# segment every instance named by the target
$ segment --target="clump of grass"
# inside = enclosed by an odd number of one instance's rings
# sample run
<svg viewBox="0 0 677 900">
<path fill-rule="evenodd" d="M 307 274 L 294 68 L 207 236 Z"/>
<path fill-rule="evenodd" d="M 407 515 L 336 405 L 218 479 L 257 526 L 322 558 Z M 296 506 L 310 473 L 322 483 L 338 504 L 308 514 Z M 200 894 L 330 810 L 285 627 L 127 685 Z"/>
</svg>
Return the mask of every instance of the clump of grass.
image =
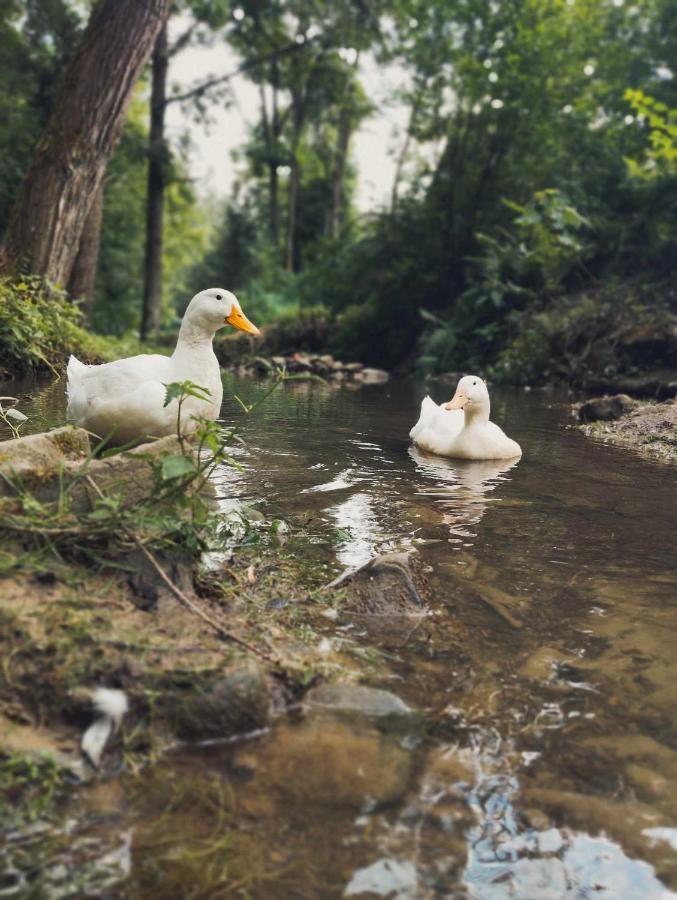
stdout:
<svg viewBox="0 0 677 900">
<path fill-rule="evenodd" d="M 0 278 L 0 373 L 10 377 L 48 370 L 57 373 L 71 352 L 88 362 L 99 362 L 139 352 L 139 343 L 134 339 L 114 339 L 92 334 L 84 327 L 82 314 L 78 306 L 67 298 L 65 293 L 48 285 L 38 277 L 28 276 L 22 279 Z"/>
<path fill-rule="evenodd" d="M 35 821 L 48 814 L 58 797 L 66 779 L 66 771 L 52 756 L 45 754 L 38 756 L 21 753 L 0 754 L 0 819 L 5 827 L 15 827 Z"/>
</svg>

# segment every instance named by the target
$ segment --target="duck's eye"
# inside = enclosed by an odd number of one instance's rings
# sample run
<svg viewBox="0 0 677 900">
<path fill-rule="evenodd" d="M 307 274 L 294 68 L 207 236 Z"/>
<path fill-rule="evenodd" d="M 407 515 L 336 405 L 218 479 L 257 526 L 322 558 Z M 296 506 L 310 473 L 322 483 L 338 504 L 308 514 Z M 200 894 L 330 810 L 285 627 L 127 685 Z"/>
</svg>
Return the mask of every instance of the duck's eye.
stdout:
<svg viewBox="0 0 677 900">
<path fill-rule="evenodd" d="M 216 299 L 220 300 L 222 299 L 222 295 L 221 294 L 217 294 L 216 297 Z"/>
<path fill-rule="evenodd" d="M 473 386 L 476 386 L 477 382 L 475 380 L 473 383 Z"/>
</svg>

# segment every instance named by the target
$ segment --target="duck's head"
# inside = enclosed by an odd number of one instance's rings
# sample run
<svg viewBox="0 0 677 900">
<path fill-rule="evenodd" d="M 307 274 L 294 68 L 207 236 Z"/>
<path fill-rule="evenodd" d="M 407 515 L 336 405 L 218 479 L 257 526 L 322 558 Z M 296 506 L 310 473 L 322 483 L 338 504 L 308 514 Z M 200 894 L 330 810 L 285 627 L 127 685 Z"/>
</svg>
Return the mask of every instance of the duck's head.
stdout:
<svg viewBox="0 0 677 900">
<path fill-rule="evenodd" d="M 235 295 L 225 289 L 217 288 L 212 288 L 200 292 L 191 299 L 184 316 L 184 320 L 189 320 L 191 324 L 200 327 L 209 332 L 214 332 L 225 325 L 229 324 L 241 330 L 254 335 L 259 335 L 260 331 L 244 314 Z"/>
<path fill-rule="evenodd" d="M 447 410 L 463 409 L 468 411 L 482 407 L 488 407 L 489 403 L 489 395 L 487 387 L 484 381 L 478 376 L 468 375 L 459 380 L 453 399 L 443 406 Z"/>
</svg>

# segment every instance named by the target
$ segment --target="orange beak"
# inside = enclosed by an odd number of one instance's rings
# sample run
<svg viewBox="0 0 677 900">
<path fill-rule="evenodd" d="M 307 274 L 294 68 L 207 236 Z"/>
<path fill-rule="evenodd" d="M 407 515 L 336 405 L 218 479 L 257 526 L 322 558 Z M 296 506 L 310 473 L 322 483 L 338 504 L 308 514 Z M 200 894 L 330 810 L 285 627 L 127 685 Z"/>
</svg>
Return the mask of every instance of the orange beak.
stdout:
<svg viewBox="0 0 677 900">
<path fill-rule="evenodd" d="M 231 313 L 224 321 L 229 324 L 238 329 L 253 335 L 260 335 L 260 331 L 244 314 L 239 308 L 234 306 Z"/>
<path fill-rule="evenodd" d="M 453 410 L 462 409 L 469 402 L 469 398 L 463 393 L 458 390 L 450 402 L 444 405 L 444 410 Z"/>
</svg>

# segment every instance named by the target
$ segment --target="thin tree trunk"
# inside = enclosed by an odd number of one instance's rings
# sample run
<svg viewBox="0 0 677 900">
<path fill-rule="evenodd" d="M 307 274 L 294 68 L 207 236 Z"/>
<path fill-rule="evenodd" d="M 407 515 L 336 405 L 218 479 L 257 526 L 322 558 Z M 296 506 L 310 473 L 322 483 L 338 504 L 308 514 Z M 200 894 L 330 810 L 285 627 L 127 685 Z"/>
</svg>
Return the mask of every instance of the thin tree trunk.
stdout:
<svg viewBox="0 0 677 900">
<path fill-rule="evenodd" d="M 269 235 L 271 244 L 276 250 L 276 256 L 279 246 L 279 200 L 278 157 L 279 120 L 276 75 L 277 70 L 276 61 L 274 61 L 271 70 L 272 94 L 272 106 L 271 117 L 268 116 L 266 93 L 263 84 L 259 85 L 263 134 L 266 147 L 266 164 L 268 168 L 269 192 L 268 204 L 269 222 Z"/>
<path fill-rule="evenodd" d="M 354 106 L 351 101 L 354 96 L 355 86 L 353 80 L 353 72 L 358 71 L 360 55 L 358 51 L 351 70 L 347 76 L 345 89 L 343 93 L 343 101 L 340 108 L 337 132 L 337 140 L 333 171 L 331 176 L 332 186 L 332 194 L 329 224 L 329 233 L 332 238 L 338 237 L 343 224 L 344 217 L 343 202 L 344 191 L 343 187 L 350 140 L 354 125 Z"/>
<path fill-rule="evenodd" d="M 10 271 L 21 267 L 61 284 L 68 283 L 89 209 L 103 178 L 107 164 L 120 135 L 135 84 L 151 52 L 155 39 L 169 12 L 171 0 L 100 0 L 93 10 L 79 46 L 66 70 L 63 82 L 44 133 L 38 143 L 12 212 L 0 252 L 0 271 Z"/>
<path fill-rule="evenodd" d="M 285 246 L 285 269 L 291 273 L 294 269 L 294 264 L 296 241 L 296 219 L 297 205 L 300 182 L 300 163 L 298 157 L 298 153 L 305 116 L 305 102 L 302 96 L 292 91 L 291 107 L 292 111 L 292 131 L 290 169 L 288 192 L 287 226 Z"/>
<path fill-rule="evenodd" d="M 291 273 L 294 269 L 295 246 L 296 228 L 296 212 L 300 179 L 300 166 L 297 154 L 297 147 L 293 148 L 290 163 L 290 169 L 288 199 L 288 212 L 286 242 L 285 253 L 285 270 Z"/>
<path fill-rule="evenodd" d="M 418 111 L 420 101 L 420 97 L 416 97 L 412 104 L 408 121 L 405 139 L 401 150 L 398 156 L 396 166 L 391 195 L 391 213 L 396 212 L 399 196 L 399 188 L 403 173 L 411 142 L 413 128 Z"/>
<path fill-rule="evenodd" d="M 332 196 L 329 229 L 329 233 L 332 238 L 338 238 L 343 222 L 343 185 L 349 144 L 352 131 L 352 126 L 350 110 L 343 106 L 340 113 L 338 127 L 335 163 L 332 174 Z"/>
<path fill-rule="evenodd" d="M 97 270 L 103 213 L 104 188 L 103 181 L 96 192 L 87 217 L 68 284 L 67 291 L 70 297 L 81 301 L 81 307 L 88 319 L 92 307 Z"/>
<path fill-rule="evenodd" d="M 140 336 L 143 341 L 159 327 L 162 302 L 163 262 L 163 229 L 164 195 L 166 180 L 167 149 L 165 139 L 166 88 L 169 57 L 167 27 L 166 22 L 157 37 L 152 58 L 152 77 L 146 213 L 146 233 L 143 301 Z"/>
<path fill-rule="evenodd" d="M 272 84 L 272 138 L 270 168 L 270 216 L 271 240 L 276 250 L 276 256 L 279 252 L 280 231 L 279 210 L 278 154 L 281 127 L 278 104 L 278 93 L 279 83 L 278 60 L 274 58 L 272 64 L 271 78 Z"/>
</svg>

